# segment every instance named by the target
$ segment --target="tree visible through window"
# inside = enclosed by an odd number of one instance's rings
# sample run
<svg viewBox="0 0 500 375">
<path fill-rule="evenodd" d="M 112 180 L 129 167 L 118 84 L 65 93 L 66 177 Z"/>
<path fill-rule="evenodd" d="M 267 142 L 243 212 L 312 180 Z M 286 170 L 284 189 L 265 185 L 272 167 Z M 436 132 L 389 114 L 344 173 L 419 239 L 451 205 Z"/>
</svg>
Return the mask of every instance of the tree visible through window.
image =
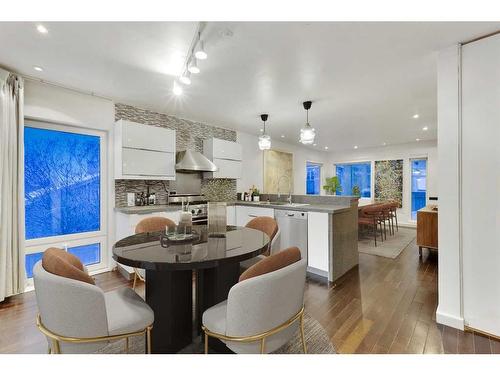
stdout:
<svg viewBox="0 0 500 375">
<path fill-rule="evenodd" d="M 343 195 L 347 196 L 356 195 L 367 198 L 371 197 L 371 162 L 365 163 L 336 164 L 336 174 L 339 180 L 342 190 L 337 192 L 337 195 Z"/>
<path fill-rule="evenodd" d="M 100 138 L 96 136 L 45 129 L 25 127 L 25 218 L 26 240 L 32 239 L 95 231 L 100 230 Z"/>
<path fill-rule="evenodd" d="M 311 195 L 320 195 L 321 173 L 321 165 L 319 164 L 311 163 L 307 162 L 306 167 L 306 194 Z"/>
</svg>

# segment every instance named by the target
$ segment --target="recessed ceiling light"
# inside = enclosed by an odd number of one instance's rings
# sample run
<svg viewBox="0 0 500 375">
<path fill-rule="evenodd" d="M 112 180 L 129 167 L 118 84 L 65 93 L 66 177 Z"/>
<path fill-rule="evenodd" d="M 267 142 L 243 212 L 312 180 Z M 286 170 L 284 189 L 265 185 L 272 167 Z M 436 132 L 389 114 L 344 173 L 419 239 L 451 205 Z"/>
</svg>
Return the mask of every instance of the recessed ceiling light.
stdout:
<svg viewBox="0 0 500 375">
<path fill-rule="evenodd" d="M 174 81 L 173 86 L 173 90 L 174 95 L 178 96 L 182 95 L 183 91 L 183 89 L 181 85 L 176 82 L 178 81 Z"/>
<path fill-rule="evenodd" d="M 48 29 L 43 25 L 42 24 L 38 24 L 36 27 L 37 31 L 42 34 L 46 34 L 48 33 Z"/>
<path fill-rule="evenodd" d="M 33 69 L 37 71 L 42 72 L 43 70 L 43 68 L 39 66 L 34 66 Z"/>
<path fill-rule="evenodd" d="M 416 141 L 419 142 L 421 140 L 418 138 L 416 138 Z"/>
<path fill-rule="evenodd" d="M 414 114 L 413 117 L 414 119 L 418 119 L 419 118 L 419 114 Z"/>
<path fill-rule="evenodd" d="M 324 149 L 327 150 L 328 150 L 328 146 L 325 146 Z"/>
<path fill-rule="evenodd" d="M 263 128 L 261 128 L 260 131 L 263 132 Z"/>
<path fill-rule="evenodd" d="M 355 144 L 354 149 L 358 149 L 358 146 L 356 145 Z"/>
<path fill-rule="evenodd" d="M 317 146 L 316 142 L 315 144 L 314 142 L 313 146 Z"/>
<path fill-rule="evenodd" d="M 285 135 L 281 135 L 281 138 L 285 138 Z"/>
<path fill-rule="evenodd" d="M 386 146 L 388 144 L 385 142 L 381 145 Z"/>
<path fill-rule="evenodd" d="M 424 126 L 422 129 L 423 131 L 427 131 L 428 130 L 428 126 Z"/>
</svg>

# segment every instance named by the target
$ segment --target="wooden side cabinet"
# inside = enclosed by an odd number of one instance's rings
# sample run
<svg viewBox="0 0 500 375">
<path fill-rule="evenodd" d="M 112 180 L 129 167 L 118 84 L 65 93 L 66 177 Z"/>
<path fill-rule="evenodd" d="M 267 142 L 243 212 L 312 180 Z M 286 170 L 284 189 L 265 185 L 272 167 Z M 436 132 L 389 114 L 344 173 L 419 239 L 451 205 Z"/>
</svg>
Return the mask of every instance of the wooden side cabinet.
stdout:
<svg viewBox="0 0 500 375">
<path fill-rule="evenodd" d="M 422 248 L 427 248 L 435 250 L 439 249 L 438 248 L 438 215 L 437 206 L 427 206 L 417 211 L 417 244 L 419 248 L 419 255 L 422 256 Z"/>
</svg>

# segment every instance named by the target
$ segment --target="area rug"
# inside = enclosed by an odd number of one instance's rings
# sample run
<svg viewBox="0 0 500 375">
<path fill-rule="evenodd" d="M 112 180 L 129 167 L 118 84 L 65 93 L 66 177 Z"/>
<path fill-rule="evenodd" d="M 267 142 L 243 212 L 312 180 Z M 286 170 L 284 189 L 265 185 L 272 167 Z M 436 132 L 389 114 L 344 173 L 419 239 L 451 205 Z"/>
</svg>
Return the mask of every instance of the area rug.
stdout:
<svg viewBox="0 0 500 375">
<path fill-rule="evenodd" d="M 307 346 L 308 354 L 336 354 L 336 351 L 326 332 L 319 322 L 306 313 L 304 316 L 304 329 L 306 342 Z M 272 354 L 302 354 L 302 344 L 300 336 L 300 331 L 298 331 L 294 338 L 287 344 Z M 125 354 L 125 340 L 120 340 L 109 344 L 96 353 L 100 354 Z M 129 338 L 129 354 L 145 354 L 145 340 L 143 336 Z M 199 336 L 193 344 L 183 350 L 180 354 L 203 354 L 203 344 Z"/>
<path fill-rule="evenodd" d="M 379 235 L 377 239 L 377 245 L 375 247 L 373 235 L 365 234 L 358 242 L 358 252 L 395 259 L 416 237 L 416 229 L 399 227 L 399 231 L 395 231 L 395 235 L 389 235 L 387 232 L 387 239 L 381 241 Z"/>
</svg>

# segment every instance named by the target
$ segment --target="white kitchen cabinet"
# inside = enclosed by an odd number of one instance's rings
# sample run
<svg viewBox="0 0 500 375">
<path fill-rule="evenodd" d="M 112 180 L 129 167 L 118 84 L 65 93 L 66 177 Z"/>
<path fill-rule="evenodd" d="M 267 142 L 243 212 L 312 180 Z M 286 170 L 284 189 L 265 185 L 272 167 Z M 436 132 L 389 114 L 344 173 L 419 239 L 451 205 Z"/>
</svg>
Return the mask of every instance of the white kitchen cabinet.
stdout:
<svg viewBox="0 0 500 375">
<path fill-rule="evenodd" d="M 224 178 L 237 179 L 241 178 L 242 172 L 242 150 L 241 145 L 235 142 L 228 141 L 215 138 L 211 138 L 203 141 L 203 153 L 208 158 L 217 166 L 218 170 L 215 172 L 204 172 L 204 178 Z"/>
<path fill-rule="evenodd" d="M 180 216 L 181 210 L 177 211 L 159 212 L 144 214 L 128 214 L 120 212 L 116 212 L 115 230 L 115 234 L 116 242 L 124 238 L 135 234 L 135 228 L 138 223 L 142 220 L 146 218 L 155 217 L 159 217 L 157 216 L 168 218 L 178 224 Z M 119 264 L 121 271 L 124 276 L 129 276 L 133 274 L 133 268 L 125 265 Z"/>
<path fill-rule="evenodd" d="M 115 179 L 139 179 L 146 180 L 150 179 L 161 180 L 175 180 L 175 155 L 176 151 L 175 140 L 175 130 L 141 124 L 123 120 L 118 120 L 115 125 Z"/>
<path fill-rule="evenodd" d="M 236 206 L 236 226 L 244 226 L 251 220 L 256 217 L 263 216 L 268 216 L 274 218 L 274 208 L 261 207 L 241 206 Z"/>
<path fill-rule="evenodd" d="M 330 225 L 329 224 L 329 214 L 320 212 L 309 212 L 308 215 L 307 233 L 308 261 L 308 272 L 316 274 L 328 278 L 329 274 L 329 255 L 330 251 L 329 232 Z"/>
<path fill-rule="evenodd" d="M 236 222 L 236 207 L 234 206 L 227 206 L 226 210 L 227 218 L 227 225 L 233 225 L 233 226 L 237 225 Z"/>
</svg>

